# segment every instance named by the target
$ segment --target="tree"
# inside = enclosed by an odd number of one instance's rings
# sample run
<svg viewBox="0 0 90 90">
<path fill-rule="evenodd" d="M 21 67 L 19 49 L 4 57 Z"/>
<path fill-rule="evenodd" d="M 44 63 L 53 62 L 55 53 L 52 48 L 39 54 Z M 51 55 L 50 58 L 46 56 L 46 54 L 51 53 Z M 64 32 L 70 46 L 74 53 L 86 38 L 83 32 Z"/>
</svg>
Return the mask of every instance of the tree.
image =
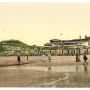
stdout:
<svg viewBox="0 0 90 90">
<path fill-rule="evenodd" d="M 0 45 L 0 52 L 4 51 L 3 45 Z"/>
</svg>

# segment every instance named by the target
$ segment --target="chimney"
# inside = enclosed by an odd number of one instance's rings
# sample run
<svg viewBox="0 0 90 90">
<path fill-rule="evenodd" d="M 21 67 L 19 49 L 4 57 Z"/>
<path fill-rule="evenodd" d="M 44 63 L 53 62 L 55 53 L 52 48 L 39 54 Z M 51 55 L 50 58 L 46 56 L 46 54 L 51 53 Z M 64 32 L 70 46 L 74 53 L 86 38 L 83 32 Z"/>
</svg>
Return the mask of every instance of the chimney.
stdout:
<svg viewBox="0 0 90 90">
<path fill-rule="evenodd" d="M 80 34 L 79 39 L 81 39 L 81 35 Z"/>
<path fill-rule="evenodd" d="M 88 35 L 85 35 L 85 39 L 87 36 Z"/>
</svg>

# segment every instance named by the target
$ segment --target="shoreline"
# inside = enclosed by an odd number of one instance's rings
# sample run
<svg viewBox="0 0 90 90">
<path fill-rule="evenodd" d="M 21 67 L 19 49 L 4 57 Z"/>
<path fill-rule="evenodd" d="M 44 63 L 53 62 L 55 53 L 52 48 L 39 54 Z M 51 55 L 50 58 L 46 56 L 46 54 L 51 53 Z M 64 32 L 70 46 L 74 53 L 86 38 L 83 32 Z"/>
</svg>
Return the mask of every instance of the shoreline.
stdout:
<svg viewBox="0 0 90 90">
<path fill-rule="evenodd" d="M 11 66 L 15 66 L 19 65 L 18 62 L 10 62 L 6 63 L 8 62 L 2 62 L 4 63 L 0 63 L 0 67 Z M 32 63 L 36 63 L 42 60 L 29 60 L 31 61 L 23 62 L 21 60 L 20 65 L 30 64 Z"/>
</svg>

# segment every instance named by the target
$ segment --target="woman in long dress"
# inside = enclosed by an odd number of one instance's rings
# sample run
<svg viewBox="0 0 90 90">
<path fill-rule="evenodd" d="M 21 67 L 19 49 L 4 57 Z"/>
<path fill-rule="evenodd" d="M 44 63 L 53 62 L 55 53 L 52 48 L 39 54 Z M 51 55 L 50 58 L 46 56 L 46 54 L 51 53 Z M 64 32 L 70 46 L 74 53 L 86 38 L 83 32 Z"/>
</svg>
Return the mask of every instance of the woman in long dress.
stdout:
<svg viewBox="0 0 90 90">
<path fill-rule="evenodd" d="M 46 61 L 45 60 L 45 56 L 46 55 L 42 54 L 42 62 Z"/>
</svg>

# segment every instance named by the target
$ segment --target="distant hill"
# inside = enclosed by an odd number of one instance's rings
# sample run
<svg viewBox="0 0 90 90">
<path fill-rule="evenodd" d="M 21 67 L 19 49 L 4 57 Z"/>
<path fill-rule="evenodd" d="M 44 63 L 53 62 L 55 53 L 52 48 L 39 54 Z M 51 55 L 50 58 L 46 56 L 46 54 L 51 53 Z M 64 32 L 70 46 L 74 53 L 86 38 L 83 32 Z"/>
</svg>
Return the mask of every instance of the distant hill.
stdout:
<svg viewBox="0 0 90 90">
<path fill-rule="evenodd" d="M 9 40 L 1 41 L 0 43 L 2 44 L 15 45 L 28 45 L 23 42 L 18 40 L 16 40 L 12 39 L 14 40 Z"/>
<path fill-rule="evenodd" d="M 11 40 L 9 40 L 1 41 L 0 44 L 1 51 L 3 49 L 2 46 L 3 45 L 15 46 L 19 46 L 23 48 L 25 48 L 29 47 L 31 51 L 32 50 L 57 50 L 57 47 L 47 47 L 41 46 L 31 45 L 33 46 L 29 45 L 28 45 L 21 41 L 17 40 L 13 40 L 15 39 Z"/>
</svg>

